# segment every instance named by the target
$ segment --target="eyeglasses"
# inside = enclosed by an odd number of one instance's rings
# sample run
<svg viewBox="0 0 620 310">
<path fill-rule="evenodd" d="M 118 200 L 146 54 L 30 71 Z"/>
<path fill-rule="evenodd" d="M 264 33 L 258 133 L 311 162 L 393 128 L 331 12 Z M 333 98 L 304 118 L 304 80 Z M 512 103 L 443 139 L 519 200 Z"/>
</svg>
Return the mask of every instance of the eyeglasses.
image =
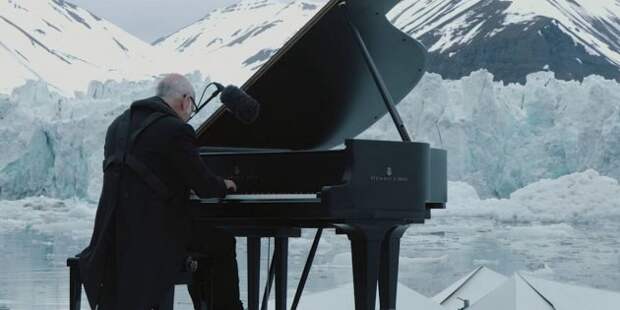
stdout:
<svg viewBox="0 0 620 310">
<path fill-rule="evenodd" d="M 183 98 L 189 97 L 190 100 L 192 105 L 192 110 L 191 112 L 192 114 L 197 112 L 198 108 L 196 104 L 195 99 L 191 96 L 187 95 L 183 95 Z"/>
</svg>

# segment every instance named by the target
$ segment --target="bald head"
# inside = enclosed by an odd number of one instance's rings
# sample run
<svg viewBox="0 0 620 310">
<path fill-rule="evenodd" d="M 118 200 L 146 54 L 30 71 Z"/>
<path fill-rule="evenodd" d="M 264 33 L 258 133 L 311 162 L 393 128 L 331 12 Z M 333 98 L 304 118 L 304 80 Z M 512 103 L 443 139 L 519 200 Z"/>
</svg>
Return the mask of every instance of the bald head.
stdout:
<svg viewBox="0 0 620 310">
<path fill-rule="evenodd" d="M 179 74 L 174 73 L 165 75 L 163 79 L 158 82 L 156 89 L 156 96 L 161 97 L 184 121 L 188 120 L 192 111 L 192 101 L 195 97 L 195 93 L 193 87 L 187 78 Z"/>
</svg>

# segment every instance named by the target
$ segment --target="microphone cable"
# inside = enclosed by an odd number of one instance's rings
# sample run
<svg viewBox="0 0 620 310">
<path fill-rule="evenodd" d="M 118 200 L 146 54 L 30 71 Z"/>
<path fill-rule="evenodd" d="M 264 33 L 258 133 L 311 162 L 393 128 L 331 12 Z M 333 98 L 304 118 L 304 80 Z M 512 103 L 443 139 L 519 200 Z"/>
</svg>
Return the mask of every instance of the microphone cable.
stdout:
<svg viewBox="0 0 620 310">
<path fill-rule="evenodd" d="M 197 107 L 195 112 L 189 117 L 188 122 L 200 112 L 207 104 L 221 92 L 224 88 L 220 83 L 214 82 L 209 82 L 204 88 L 201 95 L 199 100 L 197 101 L 200 103 Z M 207 90 L 212 84 L 217 88 L 203 103 L 202 100 Z"/>
</svg>

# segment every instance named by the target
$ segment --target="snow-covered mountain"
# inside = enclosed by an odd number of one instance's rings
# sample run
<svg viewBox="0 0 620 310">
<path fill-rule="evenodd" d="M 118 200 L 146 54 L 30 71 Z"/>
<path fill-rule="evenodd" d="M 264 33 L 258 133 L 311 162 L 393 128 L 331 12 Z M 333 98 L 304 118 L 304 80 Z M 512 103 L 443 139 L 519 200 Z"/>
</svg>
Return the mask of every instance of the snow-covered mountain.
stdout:
<svg viewBox="0 0 620 310">
<path fill-rule="evenodd" d="M 620 2 L 613 0 L 404 0 L 394 7 L 387 16 L 398 28 L 418 39 L 428 47 L 430 54 L 429 72 L 438 73 L 447 78 L 458 79 L 480 69 L 488 69 L 499 81 L 524 83 L 527 74 L 540 71 L 554 71 L 557 77 L 566 80 L 582 80 L 586 75 L 597 74 L 609 78 L 620 80 Z M 204 71 L 238 82 L 247 77 L 267 59 L 311 17 L 327 1 L 315 0 L 293 0 L 289 2 L 278 0 L 244 0 L 237 4 L 212 11 L 200 21 L 153 43 L 158 46 L 192 55 L 194 66 Z"/>
<path fill-rule="evenodd" d="M 188 72 L 195 69 L 220 81 L 240 84 L 267 60 L 325 4 L 326 0 L 245 0 L 227 7 L 214 10 L 197 22 L 155 42 L 150 46 L 107 21 L 68 2 L 57 0 L 0 0 L 0 66 L 11 74 L 5 75 L 0 84 L 0 92 L 7 93 L 29 79 L 42 80 L 64 94 L 70 94 L 75 90 L 85 90 L 90 80 L 122 79 L 135 80 L 144 79 L 168 71 Z M 386 16 L 400 29 L 423 42 L 430 51 L 429 70 L 451 79 L 458 79 L 482 68 L 487 69 L 499 80 L 506 82 L 524 82 L 527 74 L 539 71 L 553 71 L 559 79 L 582 80 L 585 75 L 596 74 L 620 80 L 620 4 L 614 0 L 403 0 Z"/>
<path fill-rule="evenodd" d="M 539 71 L 553 71 L 559 78 L 568 80 L 573 79 L 582 80 L 585 75 L 596 74 L 619 80 L 620 73 L 620 2 L 614 0 L 416 0 L 404 0 L 387 15 L 396 26 L 424 43 L 432 54 L 429 71 L 439 73 L 448 78 L 459 78 L 481 68 L 485 68 L 506 82 L 524 82 L 528 73 Z"/>
<path fill-rule="evenodd" d="M 74 90 L 85 90 L 91 80 L 124 79 L 134 80 L 147 78 L 164 70 L 159 59 L 174 56 L 139 40 L 113 24 L 70 3 L 60 0 L 0 0 L 0 67 L 3 73 L 0 85 L 0 93 L 10 93 L 14 87 L 23 85 L 26 80 L 43 80 L 62 93 L 72 94 Z"/>
<path fill-rule="evenodd" d="M 188 72 L 195 69 L 220 81 L 241 84 L 271 56 L 325 4 L 326 0 L 243 0 L 238 3 L 212 11 L 199 21 L 155 42 L 150 46 L 110 23 L 68 2 L 60 0 L 0 0 L 0 65 L 7 73 L 0 84 L 0 92 L 7 93 L 29 79 L 42 80 L 64 94 L 70 94 L 75 90 L 85 90 L 90 80 L 122 79 L 139 80 L 169 71 Z M 539 71 L 553 71 L 559 79 L 578 80 L 593 73 L 620 81 L 620 2 L 613 0 L 403 0 L 386 16 L 400 29 L 423 42 L 430 51 L 429 71 L 441 74 L 445 78 L 458 79 L 482 68 L 488 70 L 499 80 L 524 83 L 527 74 Z"/>
<path fill-rule="evenodd" d="M 271 56 L 315 14 L 326 2 L 322 0 L 285 1 L 277 0 L 245 0 L 235 4 L 209 12 L 205 17 L 195 23 L 168 36 L 156 40 L 153 44 L 164 49 L 176 51 L 189 57 L 195 69 L 220 81 L 232 83 L 242 83 Z"/>
</svg>

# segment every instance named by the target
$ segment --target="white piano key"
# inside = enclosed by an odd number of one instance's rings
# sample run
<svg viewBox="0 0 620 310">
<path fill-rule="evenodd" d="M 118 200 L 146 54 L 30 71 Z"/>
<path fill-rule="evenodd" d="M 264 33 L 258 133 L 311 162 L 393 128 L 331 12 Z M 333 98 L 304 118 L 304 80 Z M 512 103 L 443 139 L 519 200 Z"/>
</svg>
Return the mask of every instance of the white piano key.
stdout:
<svg viewBox="0 0 620 310">
<path fill-rule="evenodd" d="M 308 194 L 309 193 L 303 194 L 277 194 L 230 194 L 225 196 L 224 200 L 296 200 L 311 199 L 315 199 L 319 197 L 316 193 Z"/>
</svg>

